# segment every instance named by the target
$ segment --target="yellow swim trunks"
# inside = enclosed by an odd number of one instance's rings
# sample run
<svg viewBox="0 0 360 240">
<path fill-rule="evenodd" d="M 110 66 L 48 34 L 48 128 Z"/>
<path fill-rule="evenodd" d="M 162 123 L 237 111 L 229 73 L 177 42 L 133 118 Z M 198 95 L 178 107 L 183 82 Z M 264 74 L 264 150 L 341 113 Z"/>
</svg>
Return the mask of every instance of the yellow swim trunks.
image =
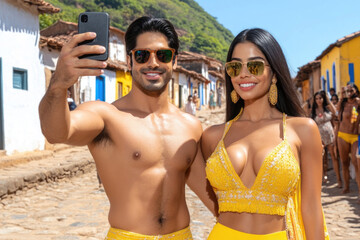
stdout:
<svg viewBox="0 0 360 240">
<path fill-rule="evenodd" d="M 163 240 L 167 239 L 176 240 L 193 240 L 192 235 L 189 227 L 185 228 L 176 232 L 164 235 L 145 235 L 127 231 L 119 229 L 114 228 L 110 228 L 106 237 L 105 240 Z"/>
<path fill-rule="evenodd" d="M 245 233 L 241 232 L 225 226 L 219 223 L 217 223 L 214 227 L 210 234 L 208 238 L 208 240 L 225 240 L 229 239 L 254 240 L 288 240 L 287 236 L 286 231 L 282 231 L 269 234 L 262 235 Z"/>
</svg>

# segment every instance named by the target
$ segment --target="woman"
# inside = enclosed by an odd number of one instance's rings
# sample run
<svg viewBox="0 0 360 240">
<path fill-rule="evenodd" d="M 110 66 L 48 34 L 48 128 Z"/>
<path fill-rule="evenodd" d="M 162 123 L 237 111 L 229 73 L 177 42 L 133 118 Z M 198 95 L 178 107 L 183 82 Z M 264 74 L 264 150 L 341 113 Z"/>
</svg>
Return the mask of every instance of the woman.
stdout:
<svg viewBox="0 0 360 240">
<path fill-rule="evenodd" d="M 215 102 L 215 98 L 214 91 L 212 90 L 210 90 L 210 95 L 209 106 L 210 110 L 214 110 L 215 108 L 215 104 L 216 106 Z"/>
<path fill-rule="evenodd" d="M 333 162 L 336 161 L 336 163 L 333 163 L 335 170 L 336 173 L 337 169 L 340 169 L 340 162 L 338 146 L 337 141 L 337 137 L 338 133 L 339 125 L 338 111 L 337 110 L 335 115 L 333 115 L 333 118 L 331 122 L 334 130 L 335 139 L 334 140 L 334 152 L 335 160 L 333 160 Z M 336 110 L 340 107 L 338 107 L 339 103 L 339 98 L 337 94 L 333 94 L 331 97 L 331 101 L 334 106 L 335 106 Z M 338 184 L 337 186 L 338 188 L 342 188 L 342 182 L 341 178 L 340 171 L 339 172 Z M 342 90 L 342 95 L 345 95 L 345 90 Z M 334 166 L 337 164 L 338 168 Z"/>
<path fill-rule="evenodd" d="M 345 97 L 341 95 L 340 104 L 338 105 L 339 117 L 340 124 L 339 122 L 338 138 L 337 140 L 340 158 L 342 163 L 342 170 L 344 182 L 344 187 L 342 193 L 350 193 L 350 173 L 349 169 L 351 160 L 353 166 L 355 170 L 355 176 L 358 187 L 359 194 L 358 199 L 358 203 L 360 203 L 360 171 L 358 167 L 360 164 L 360 158 L 358 161 L 356 155 L 356 150 L 358 146 L 359 125 L 360 121 L 359 113 L 360 111 L 360 104 L 359 91 L 357 86 L 352 83 L 348 83 L 344 90 L 346 94 Z M 349 159 L 349 153 L 352 156 Z"/>
<path fill-rule="evenodd" d="M 297 239 L 318 240 L 325 239 L 323 215 L 321 203 L 321 138 L 315 122 L 308 118 L 301 117 L 303 113 L 293 85 L 284 55 L 276 40 L 267 31 L 260 29 L 243 30 L 233 41 L 228 52 L 226 67 L 227 123 L 210 127 L 203 133 L 202 148 L 205 159 L 207 159 L 206 168 L 207 177 L 217 196 L 219 207 L 218 221 L 207 239 L 256 239 L 260 240 L 271 239 Z"/>
<path fill-rule="evenodd" d="M 196 107 L 193 101 L 193 99 L 192 95 L 189 95 L 188 97 L 188 101 L 185 106 L 185 112 L 190 114 L 194 116 L 196 115 Z"/>
<path fill-rule="evenodd" d="M 320 132 L 322 143 L 324 149 L 323 154 L 323 182 L 328 184 L 327 170 L 328 172 L 328 165 L 327 152 L 329 152 L 333 162 L 334 168 L 336 175 L 339 189 L 342 187 L 339 162 L 335 158 L 334 147 L 334 143 L 335 139 L 334 130 L 331 122 L 334 116 L 336 116 L 336 111 L 335 107 L 328 99 L 324 91 L 320 91 L 315 93 L 313 98 L 314 100 L 311 113 L 311 117 L 317 124 Z"/>
</svg>

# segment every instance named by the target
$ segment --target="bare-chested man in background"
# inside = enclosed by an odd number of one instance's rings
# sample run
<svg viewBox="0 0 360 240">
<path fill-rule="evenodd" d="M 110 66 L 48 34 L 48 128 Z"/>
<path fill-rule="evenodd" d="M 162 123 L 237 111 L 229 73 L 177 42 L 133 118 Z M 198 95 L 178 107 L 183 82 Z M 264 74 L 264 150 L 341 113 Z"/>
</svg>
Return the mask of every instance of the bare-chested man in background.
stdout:
<svg viewBox="0 0 360 240">
<path fill-rule="evenodd" d="M 356 156 L 356 151 L 358 144 L 358 131 L 360 106 L 359 91 L 355 84 L 349 83 L 344 89 L 346 92 L 347 99 L 341 96 L 339 107 L 339 115 L 338 117 L 340 121 L 338 135 L 338 147 L 340 156 L 342 163 L 342 169 L 344 180 L 344 186 L 343 193 L 347 193 L 350 191 L 349 186 L 349 182 L 350 180 L 349 175 L 349 170 L 350 162 L 349 153 L 351 153 L 351 160 L 355 168 L 356 176 L 356 180 L 358 185 L 359 191 L 359 197 L 360 195 L 360 173 L 358 164 Z M 359 198 L 359 204 L 360 202 L 360 196 Z"/>
<path fill-rule="evenodd" d="M 73 112 L 69 111 L 66 100 L 66 90 L 76 82 L 79 76 L 97 76 L 102 74 L 106 66 L 105 62 L 77 58 L 86 54 L 97 54 L 105 51 L 99 46 L 77 46 L 82 42 L 96 37 L 90 33 L 79 34 L 63 47 L 57 66 L 49 87 L 39 106 L 42 131 L 50 143 L 62 142 L 75 145 L 88 145 L 95 162 L 105 190 L 110 202 L 109 222 L 111 226 L 106 239 L 192 239 L 189 224 L 190 220 L 185 198 L 185 182 L 189 185 L 213 213 L 215 205 L 210 199 L 213 195 L 205 190 L 207 183 L 205 176 L 204 163 L 198 144 L 202 133 L 201 124 L 196 118 L 183 112 L 168 102 L 168 83 L 177 64 L 178 38 L 174 28 L 168 20 L 144 17 L 134 21 L 129 27 L 125 36 L 128 66 L 132 73 L 132 90 L 128 95 L 110 104 L 99 101 L 82 103 Z"/>
</svg>

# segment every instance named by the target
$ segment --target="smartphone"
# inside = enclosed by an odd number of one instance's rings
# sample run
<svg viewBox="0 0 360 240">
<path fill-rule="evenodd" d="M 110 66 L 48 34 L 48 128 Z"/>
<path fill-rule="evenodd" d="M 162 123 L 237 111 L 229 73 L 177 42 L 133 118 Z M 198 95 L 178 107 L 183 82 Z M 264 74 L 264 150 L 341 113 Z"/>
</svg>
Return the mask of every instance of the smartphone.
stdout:
<svg viewBox="0 0 360 240">
<path fill-rule="evenodd" d="M 81 43 L 78 45 L 85 45 L 83 44 L 92 45 L 100 45 L 105 47 L 106 51 L 102 54 L 90 54 L 84 55 L 78 58 L 85 58 L 97 60 L 104 61 L 108 59 L 109 51 L 109 17 L 108 13 L 104 12 L 84 12 L 79 15 L 78 20 L 78 33 L 92 32 L 96 32 L 96 38 L 92 40 L 88 40 Z"/>
</svg>

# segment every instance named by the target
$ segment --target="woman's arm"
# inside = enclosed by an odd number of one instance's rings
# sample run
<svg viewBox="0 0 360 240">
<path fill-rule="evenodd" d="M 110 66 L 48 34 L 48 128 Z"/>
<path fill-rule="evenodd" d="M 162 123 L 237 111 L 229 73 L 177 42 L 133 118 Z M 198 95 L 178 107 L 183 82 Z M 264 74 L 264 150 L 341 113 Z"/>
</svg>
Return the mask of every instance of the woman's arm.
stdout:
<svg viewBox="0 0 360 240">
<path fill-rule="evenodd" d="M 295 121 L 294 128 L 298 135 L 301 141 L 300 154 L 301 182 L 302 189 L 301 202 L 301 209 L 305 231 L 306 237 L 307 240 L 320 240 L 325 239 L 324 233 L 323 210 L 322 212 L 321 197 L 322 173 L 322 146 L 320 134 L 316 124 L 312 119 L 298 118 Z"/>
</svg>

